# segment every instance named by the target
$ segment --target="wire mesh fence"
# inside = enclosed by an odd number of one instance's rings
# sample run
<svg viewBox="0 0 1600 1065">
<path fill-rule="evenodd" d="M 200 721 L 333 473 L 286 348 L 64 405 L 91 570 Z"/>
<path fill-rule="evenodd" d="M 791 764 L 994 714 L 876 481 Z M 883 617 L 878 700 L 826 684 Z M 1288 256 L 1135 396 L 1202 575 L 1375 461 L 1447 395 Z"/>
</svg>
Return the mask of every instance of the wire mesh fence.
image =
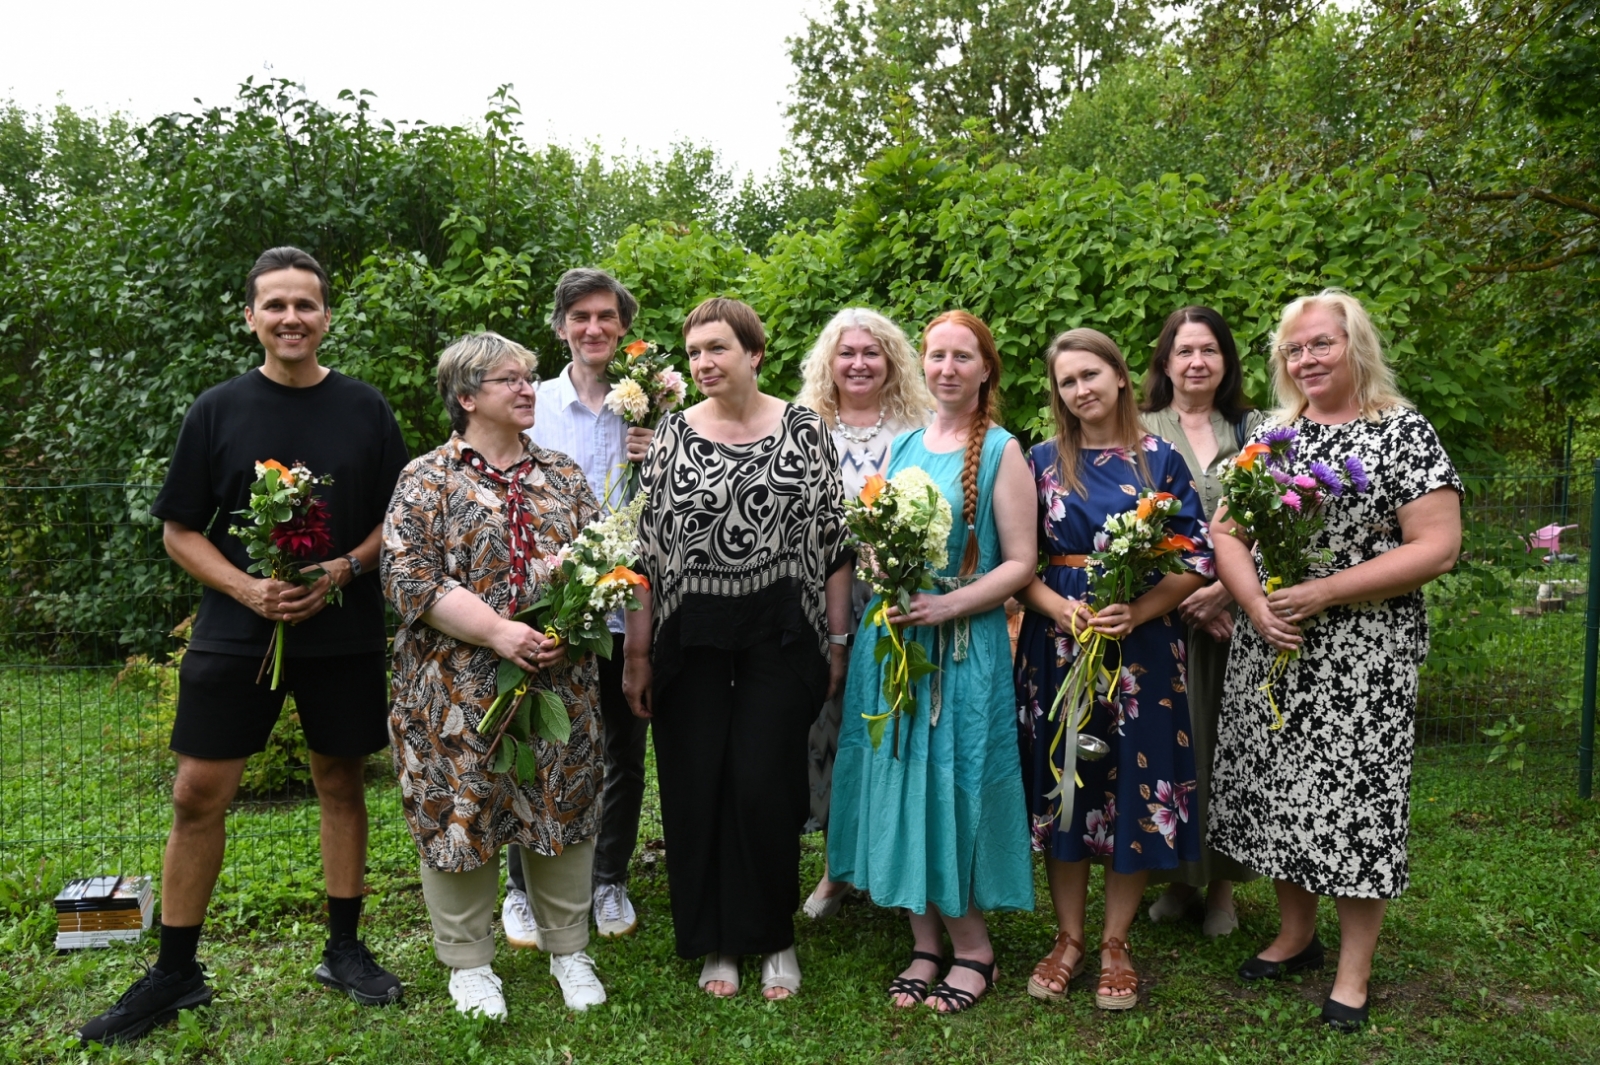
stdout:
<svg viewBox="0 0 1600 1065">
<path fill-rule="evenodd" d="M 158 486 L 123 483 L 109 475 L 11 471 L 0 475 L 0 851 L 0 876 L 38 883 L 97 872 L 158 873 L 170 820 L 174 757 L 167 751 L 183 622 L 198 604 L 198 587 L 165 556 L 159 524 L 148 512 Z M 1575 789 L 1577 729 L 1583 674 L 1584 595 L 1589 568 L 1594 477 L 1590 470 L 1468 474 L 1465 548 L 1458 570 L 1428 587 L 1433 649 L 1422 671 L 1417 723 L 1419 764 L 1457 769 L 1451 779 L 1471 783 L 1475 774 L 1521 773 L 1527 803 L 1541 804 Z M 291 702 L 267 752 L 252 759 L 228 821 L 229 846 L 218 909 L 319 897 L 317 809 Z M 386 752 L 368 766 L 372 833 L 369 868 L 408 876 L 416 864 Z M 641 839 L 660 837 L 654 785 L 647 796 Z"/>
</svg>

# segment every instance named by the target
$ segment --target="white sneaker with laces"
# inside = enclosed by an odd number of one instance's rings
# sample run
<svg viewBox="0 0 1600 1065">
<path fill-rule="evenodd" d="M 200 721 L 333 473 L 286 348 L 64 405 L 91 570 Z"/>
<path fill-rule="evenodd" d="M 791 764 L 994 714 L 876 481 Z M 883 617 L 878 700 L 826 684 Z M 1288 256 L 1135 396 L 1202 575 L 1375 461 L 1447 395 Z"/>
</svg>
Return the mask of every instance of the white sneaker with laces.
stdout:
<svg viewBox="0 0 1600 1065">
<path fill-rule="evenodd" d="M 606 1001 L 606 993 L 594 970 L 594 961 L 585 953 L 581 951 L 571 954 L 551 956 L 550 970 L 561 986 L 567 1008 L 582 1011 Z"/>
<path fill-rule="evenodd" d="M 628 897 L 625 884 L 596 884 L 593 895 L 593 914 L 599 936 L 609 938 L 622 936 L 634 932 L 638 923 L 637 913 Z"/>
<path fill-rule="evenodd" d="M 502 981 L 488 965 L 463 969 L 452 969 L 448 986 L 457 1011 L 468 1015 L 477 1013 L 489 1019 L 502 1020 L 507 1017 L 507 1007 L 502 991 Z"/>
<path fill-rule="evenodd" d="M 502 910 L 502 922 L 508 945 L 514 948 L 539 948 L 538 930 L 535 918 L 524 892 L 508 887 Z"/>
</svg>

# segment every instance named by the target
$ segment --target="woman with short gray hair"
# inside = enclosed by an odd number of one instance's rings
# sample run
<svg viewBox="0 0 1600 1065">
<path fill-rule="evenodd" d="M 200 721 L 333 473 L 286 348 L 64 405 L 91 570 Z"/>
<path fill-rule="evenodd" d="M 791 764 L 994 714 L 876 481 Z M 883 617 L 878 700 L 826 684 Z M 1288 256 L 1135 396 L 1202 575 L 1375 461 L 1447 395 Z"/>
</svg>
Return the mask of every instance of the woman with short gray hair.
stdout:
<svg viewBox="0 0 1600 1065">
<path fill-rule="evenodd" d="M 458 1012 L 504 1018 L 507 1009 L 499 977 L 489 968 L 496 949 L 491 924 L 497 898 L 498 849 L 518 844 L 540 938 L 569 1008 L 581 1010 L 606 1000 L 587 953 L 591 871 L 602 774 L 597 671 L 593 655 L 571 664 L 559 642 L 511 617 L 536 598 L 552 557 L 598 514 L 598 505 L 582 472 L 566 455 L 538 447 L 524 433 L 534 422 L 536 358 L 524 348 L 494 333 L 480 333 L 452 344 L 439 358 L 437 382 L 454 430 L 446 443 L 409 463 L 401 474 L 384 522 L 380 573 L 386 596 L 401 618 L 395 638 L 390 730 L 405 816 L 420 854 L 423 893 L 432 924 L 437 958 L 452 969 L 449 985 Z M 491 740 L 475 729 L 496 694 L 496 674 L 501 658 L 538 673 L 537 686 L 557 692 L 571 719 L 571 739 L 565 746 L 532 740 L 538 771 L 528 780 L 490 769 Z"/>
</svg>

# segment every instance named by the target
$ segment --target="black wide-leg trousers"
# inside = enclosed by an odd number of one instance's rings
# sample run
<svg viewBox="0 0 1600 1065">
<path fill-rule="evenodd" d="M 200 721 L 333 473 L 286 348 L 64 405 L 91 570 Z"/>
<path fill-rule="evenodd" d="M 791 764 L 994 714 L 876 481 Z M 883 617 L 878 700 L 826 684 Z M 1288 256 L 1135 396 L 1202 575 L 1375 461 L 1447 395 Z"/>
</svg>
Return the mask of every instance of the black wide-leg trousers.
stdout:
<svg viewBox="0 0 1600 1065">
<path fill-rule="evenodd" d="M 652 724 L 677 954 L 688 959 L 714 952 L 736 955 L 773 953 L 792 946 L 799 895 L 800 835 L 809 810 L 806 736 L 819 710 L 826 673 L 818 655 L 801 648 L 783 648 L 775 638 L 746 649 L 683 648 L 681 672 L 657 695 Z"/>
</svg>

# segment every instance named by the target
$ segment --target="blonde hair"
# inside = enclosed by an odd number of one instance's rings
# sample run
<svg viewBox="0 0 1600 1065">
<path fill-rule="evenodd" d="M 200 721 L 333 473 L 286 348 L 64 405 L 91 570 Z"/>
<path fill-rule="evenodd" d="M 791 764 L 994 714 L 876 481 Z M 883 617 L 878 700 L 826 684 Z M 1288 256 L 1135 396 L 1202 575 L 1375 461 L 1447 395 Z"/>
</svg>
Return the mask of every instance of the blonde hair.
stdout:
<svg viewBox="0 0 1600 1065">
<path fill-rule="evenodd" d="M 982 320 L 964 310 L 951 310 L 938 315 L 924 329 L 921 348 L 926 357 L 928 336 L 938 325 L 949 324 L 964 327 L 973 333 L 978 343 L 978 352 L 988 373 L 980 385 L 975 410 L 964 436 L 961 484 L 963 495 L 962 520 L 968 532 L 959 575 L 968 577 L 974 573 L 979 560 L 978 539 L 975 526 L 978 495 L 978 472 L 989 425 L 998 424 L 999 404 L 999 388 L 1002 366 L 993 334 Z"/>
<path fill-rule="evenodd" d="M 1083 447 L 1081 421 L 1070 410 L 1059 392 L 1054 364 L 1061 354 L 1072 350 L 1095 356 L 1108 365 L 1123 381 L 1115 407 L 1115 428 L 1118 445 L 1128 449 L 1134 458 L 1142 483 L 1149 487 L 1152 479 L 1142 445 L 1145 432 L 1140 421 L 1129 369 L 1120 349 L 1109 336 L 1091 328 L 1078 328 L 1061 333 L 1054 339 L 1045 356 L 1051 408 L 1056 427 L 1057 465 L 1058 480 L 1065 489 L 1084 495 L 1084 485 L 1078 473 L 1080 451 Z"/>
<path fill-rule="evenodd" d="M 827 323 L 801 366 L 802 387 L 794 403 L 816 411 L 831 428 L 838 423 L 838 391 L 831 371 L 844 333 L 852 329 L 860 329 L 870 334 L 884 353 L 887 372 L 880 396 L 880 405 L 886 423 L 913 426 L 926 424 L 929 411 L 934 405 L 916 354 L 902 330 L 886 316 L 867 308 L 847 308 L 840 311 Z"/>
<path fill-rule="evenodd" d="M 1279 406 L 1273 413 L 1273 421 L 1286 425 L 1302 415 L 1308 405 L 1308 399 L 1288 371 L 1288 360 L 1278 349 L 1306 311 L 1318 308 L 1329 309 L 1339 320 L 1347 338 L 1345 355 L 1350 363 L 1360 417 L 1368 421 L 1379 421 L 1386 410 L 1397 406 L 1410 408 L 1412 404 L 1398 391 L 1393 370 L 1384 355 L 1381 337 L 1360 301 L 1342 289 L 1330 287 L 1313 296 L 1300 297 L 1285 307 L 1273 335 L 1270 355 L 1274 388 Z"/>
</svg>

